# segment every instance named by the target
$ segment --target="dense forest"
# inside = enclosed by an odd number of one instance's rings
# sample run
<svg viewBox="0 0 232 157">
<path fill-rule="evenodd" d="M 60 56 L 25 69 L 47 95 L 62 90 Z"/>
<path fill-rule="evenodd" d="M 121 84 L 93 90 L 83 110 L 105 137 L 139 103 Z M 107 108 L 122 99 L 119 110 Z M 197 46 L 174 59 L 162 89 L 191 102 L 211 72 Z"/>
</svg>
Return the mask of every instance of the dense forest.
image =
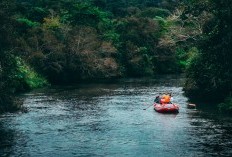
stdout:
<svg viewBox="0 0 232 157">
<path fill-rule="evenodd" d="M 221 110 L 232 112 L 232 100 L 231 96 L 232 82 L 232 56 L 231 52 L 232 44 L 232 24 L 231 20 L 232 2 L 228 0 L 219 1 L 215 0 L 142 0 L 61 0 L 57 1 L 51 0 L 0 0 L 0 18 L 1 22 L 0 39 L 0 112 L 17 109 L 19 105 L 12 97 L 14 94 L 36 88 L 56 84 L 64 84 L 77 83 L 88 80 L 99 79 L 115 79 L 125 77 L 152 77 L 158 74 L 186 73 L 186 80 L 184 89 L 187 96 L 193 100 L 208 101 L 217 101 Z"/>
</svg>

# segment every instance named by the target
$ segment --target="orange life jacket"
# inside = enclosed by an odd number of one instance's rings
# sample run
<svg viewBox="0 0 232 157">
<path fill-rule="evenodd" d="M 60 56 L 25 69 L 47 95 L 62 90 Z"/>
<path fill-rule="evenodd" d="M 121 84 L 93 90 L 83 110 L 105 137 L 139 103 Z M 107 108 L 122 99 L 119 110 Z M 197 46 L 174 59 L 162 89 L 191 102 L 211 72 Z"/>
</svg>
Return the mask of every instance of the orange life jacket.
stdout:
<svg viewBox="0 0 232 157">
<path fill-rule="evenodd" d="M 163 95 L 161 98 L 161 103 L 170 103 L 171 97 L 168 95 Z"/>
</svg>

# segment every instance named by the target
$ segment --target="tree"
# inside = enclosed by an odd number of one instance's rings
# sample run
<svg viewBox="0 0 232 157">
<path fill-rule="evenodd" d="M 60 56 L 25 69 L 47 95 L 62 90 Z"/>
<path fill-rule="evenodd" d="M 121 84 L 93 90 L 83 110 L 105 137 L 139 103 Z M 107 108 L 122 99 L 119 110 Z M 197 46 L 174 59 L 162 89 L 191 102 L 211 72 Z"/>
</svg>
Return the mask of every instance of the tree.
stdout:
<svg viewBox="0 0 232 157">
<path fill-rule="evenodd" d="M 187 95 L 193 98 L 198 98 L 206 100 L 221 101 L 226 97 L 231 95 L 232 83 L 232 69 L 231 65 L 232 59 L 231 55 L 232 43 L 232 23 L 231 21 L 232 17 L 231 13 L 232 9 L 232 2 L 227 0 L 218 1 L 212 0 L 213 1 L 208 1 L 207 8 L 214 15 L 209 22 L 205 25 L 204 30 L 204 36 L 203 40 L 199 44 L 200 53 L 193 59 L 188 69 L 187 74 L 187 80 L 185 86 L 185 90 Z M 198 1 L 197 5 L 198 4 L 204 1 Z"/>
<path fill-rule="evenodd" d="M 10 109 L 15 109 L 16 107 L 11 96 L 12 96 L 14 88 L 14 80 L 12 79 L 14 75 L 14 73 L 16 69 L 16 63 L 14 59 L 13 60 L 13 56 L 12 51 L 13 53 L 12 45 L 14 42 L 13 34 L 14 32 L 14 28 L 13 26 L 14 22 L 11 17 L 14 12 L 14 8 L 15 8 L 13 0 L 8 0 L 4 1 L 0 1 L 0 9 L 1 7 L 0 14 L 1 27 L 0 30 L 0 112 L 3 112 Z"/>
</svg>

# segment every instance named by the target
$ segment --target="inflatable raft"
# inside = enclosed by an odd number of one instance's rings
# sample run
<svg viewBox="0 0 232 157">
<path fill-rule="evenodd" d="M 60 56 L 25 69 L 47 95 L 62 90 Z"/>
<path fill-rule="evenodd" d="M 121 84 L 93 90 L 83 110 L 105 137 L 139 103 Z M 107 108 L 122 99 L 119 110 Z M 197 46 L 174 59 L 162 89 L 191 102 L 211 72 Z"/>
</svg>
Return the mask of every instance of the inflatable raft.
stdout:
<svg viewBox="0 0 232 157">
<path fill-rule="evenodd" d="M 154 103 L 154 110 L 160 113 L 178 113 L 179 111 L 179 106 L 175 104 L 169 103 L 168 104 L 164 104 Z"/>
</svg>

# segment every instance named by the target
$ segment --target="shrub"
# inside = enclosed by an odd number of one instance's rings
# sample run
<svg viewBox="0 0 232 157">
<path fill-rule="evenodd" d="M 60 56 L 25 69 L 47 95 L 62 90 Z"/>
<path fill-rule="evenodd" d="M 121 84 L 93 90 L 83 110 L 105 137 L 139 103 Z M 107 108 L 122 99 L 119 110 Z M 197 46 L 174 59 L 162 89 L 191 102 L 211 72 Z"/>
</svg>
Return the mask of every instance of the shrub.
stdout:
<svg viewBox="0 0 232 157">
<path fill-rule="evenodd" d="M 232 97 L 229 97 L 225 99 L 224 103 L 219 104 L 218 106 L 220 111 L 223 112 L 228 113 L 232 113 Z"/>
<path fill-rule="evenodd" d="M 164 18 L 170 15 L 171 13 L 169 10 L 160 8 L 150 7 L 152 8 L 148 8 L 143 11 L 138 15 L 141 17 L 146 17 L 155 18 L 157 16 Z"/>
<path fill-rule="evenodd" d="M 61 27 L 60 19 L 57 15 L 57 17 L 48 17 L 44 18 L 44 22 L 43 25 L 45 28 L 52 29 L 57 29 Z"/>
<path fill-rule="evenodd" d="M 36 88 L 42 87 L 49 84 L 48 83 L 47 80 L 43 77 L 41 76 L 37 73 L 28 65 L 20 58 L 18 57 L 16 57 L 16 63 L 17 69 L 14 76 L 16 81 L 15 82 L 16 87 L 16 91 L 19 90 L 35 89 Z"/>
<path fill-rule="evenodd" d="M 176 56 L 178 60 L 178 63 L 182 70 L 186 70 L 186 68 L 187 68 L 192 64 L 199 53 L 199 50 L 195 47 L 190 48 L 188 51 L 186 51 L 182 48 L 177 48 L 176 52 Z"/>
</svg>

